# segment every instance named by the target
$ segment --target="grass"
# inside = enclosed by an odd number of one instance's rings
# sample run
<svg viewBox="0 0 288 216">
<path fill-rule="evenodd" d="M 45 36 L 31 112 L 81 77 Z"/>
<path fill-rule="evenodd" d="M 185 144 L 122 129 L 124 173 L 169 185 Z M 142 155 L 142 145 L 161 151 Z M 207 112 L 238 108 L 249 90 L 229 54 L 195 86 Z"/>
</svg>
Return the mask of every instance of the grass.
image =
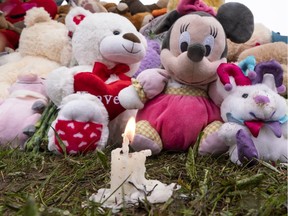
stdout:
<svg viewBox="0 0 288 216">
<path fill-rule="evenodd" d="M 287 215 L 287 167 L 280 164 L 274 166 L 260 161 L 255 167 L 240 167 L 230 162 L 229 158 L 226 154 L 219 157 L 206 157 L 197 155 L 191 148 L 187 153 L 163 153 L 156 157 L 148 157 L 146 161 L 146 178 L 159 180 L 167 184 L 175 182 L 181 185 L 181 189 L 175 192 L 172 197 L 165 203 L 152 205 L 146 201 L 141 202 L 138 206 L 123 209 L 115 215 L 217 215 L 225 216 L 236 215 Z M 91 195 L 101 188 L 109 188 L 110 174 L 110 153 L 114 146 L 110 146 L 101 154 L 96 152 L 78 156 L 56 156 L 47 151 L 37 152 L 24 152 L 17 149 L 0 149 L 0 215 L 22 215 L 26 216 L 43 215 L 113 215 L 110 209 L 102 209 L 99 205 L 88 200 Z"/>
</svg>

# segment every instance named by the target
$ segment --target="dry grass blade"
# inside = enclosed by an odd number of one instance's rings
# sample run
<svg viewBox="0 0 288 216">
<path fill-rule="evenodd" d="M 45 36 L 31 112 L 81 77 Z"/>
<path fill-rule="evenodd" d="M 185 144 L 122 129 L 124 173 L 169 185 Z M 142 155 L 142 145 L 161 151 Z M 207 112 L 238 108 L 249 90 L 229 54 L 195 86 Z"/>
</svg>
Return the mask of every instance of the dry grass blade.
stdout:
<svg viewBox="0 0 288 216">
<path fill-rule="evenodd" d="M 146 201 L 140 202 L 138 206 L 123 209 L 118 215 L 157 215 L 161 216 L 180 215 L 287 215 L 287 167 L 276 164 L 273 169 L 265 164 L 259 163 L 253 167 L 240 167 L 230 162 L 228 155 L 222 155 L 216 158 L 200 156 L 192 149 L 185 153 L 172 153 L 164 152 L 157 156 L 146 158 L 146 179 L 155 179 L 168 184 L 174 182 L 181 184 L 181 189 L 175 192 L 171 198 L 165 203 L 151 204 Z M 110 169 L 111 145 L 100 154 L 96 152 L 83 155 L 71 156 L 57 156 L 45 151 L 36 153 L 7 149 L 0 150 L 0 170 L 1 174 L 0 181 L 0 215 L 24 215 L 24 212 L 37 212 L 41 215 L 55 216 L 70 215 L 112 215 L 111 210 L 103 208 L 98 204 L 89 202 L 89 206 L 83 207 L 83 202 L 87 201 L 91 195 L 100 189 L 109 187 L 110 177 Z"/>
</svg>

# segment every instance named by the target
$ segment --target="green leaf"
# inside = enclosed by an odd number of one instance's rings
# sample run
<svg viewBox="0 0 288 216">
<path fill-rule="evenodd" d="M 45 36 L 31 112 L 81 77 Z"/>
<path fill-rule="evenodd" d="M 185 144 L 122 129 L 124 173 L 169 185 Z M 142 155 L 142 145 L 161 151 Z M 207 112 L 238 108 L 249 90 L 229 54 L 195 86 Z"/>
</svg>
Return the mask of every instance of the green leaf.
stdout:
<svg viewBox="0 0 288 216">
<path fill-rule="evenodd" d="M 40 215 L 38 209 L 37 205 L 36 204 L 35 199 L 30 196 L 29 196 L 24 206 L 23 211 L 23 215 L 26 216 L 38 216 Z"/>
<path fill-rule="evenodd" d="M 108 169 L 109 165 L 108 167 L 108 161 L 107 157 L 103 151 L 99 150 L 97 150 L 97 155 L 101 162 L 101 163 L 105 169 Z"/>
<path fill-rule="evenodd" d="M 193 182 L 197 177 L 196 167 L 195 162 L 195 157 L 194 152 L 192 148 L 189 148 L 187 157 L 186 166 L 186 170 L 188 175 Z"/>
<path fill-rule="evenodd" d="M 56 131 L 53 127 L 51 127 L 55 134 L 55 136 L 57 140 L 58 141 L 61 148 L 66 159 L 67 156 L 67 153 L 65 144 L 64 143 L 57 132 Z"/>
</svg>

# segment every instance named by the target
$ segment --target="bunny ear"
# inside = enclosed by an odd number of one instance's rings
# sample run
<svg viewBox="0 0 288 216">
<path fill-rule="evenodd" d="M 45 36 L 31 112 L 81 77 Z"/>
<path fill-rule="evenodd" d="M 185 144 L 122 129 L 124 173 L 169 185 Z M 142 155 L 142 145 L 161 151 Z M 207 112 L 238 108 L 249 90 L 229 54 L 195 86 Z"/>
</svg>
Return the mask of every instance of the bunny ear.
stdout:
<svg viewBox="0 0 288 216">
<path fill-rule="evenodd" d="M 86 17 L 91 14 L 91 12 L 81 7 L 75 7 L 70 10 L 65 19 L 65 23 L 70 33 L 74 33 L 77 26 L 78 25 L 82 22 L 85 18 Z"/>
<path fill-rule="evenodd" d="M 221 63 L 217 69 L 217 73 L 221 82 L 222 82 L 226 91 L 230 91 L 232 89 L 232 85 L 230 81 L 230 77 L 231 75 L 234 79 L 237 86 L 250 85 L 251 85 L 251 80 L 243 74 L 243 73 L 240 67 L 232 63 Z"/>
<path fill-rule="evenodd" d="M 273 60 L 269 61 L 263 62 L 257 64 L 255 68 L 256 76 L 253 80 L 252 83 L 254 84 L 259 83 L 263 83 L 267 84 L 270 88 L 273 88 L 270 83 L 267 81 L 265 81 L 264 76 L 267 74 L 271 74 L 274 78 L 274 82 L 272 85 L 275 85 L 278 93 L 284 93 L 286 90 L 285 86 L 283 84 L 283 69 L 281 65 L 277 61 Z"/>
</svg>

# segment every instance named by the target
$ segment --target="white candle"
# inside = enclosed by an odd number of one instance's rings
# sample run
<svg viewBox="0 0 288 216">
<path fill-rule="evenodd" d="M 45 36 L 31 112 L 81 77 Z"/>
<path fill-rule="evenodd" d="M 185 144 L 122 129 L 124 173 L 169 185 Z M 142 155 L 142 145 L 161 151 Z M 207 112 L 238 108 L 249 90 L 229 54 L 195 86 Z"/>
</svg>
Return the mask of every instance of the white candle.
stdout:
<svg viewBox="0 0 288 216">
<path fill-rule="evenodd" d="M 167 201 L 171 196 L 174 190 L 179 189 L 179 186 L 173 183 L 169 185 L 164 184 L 157 180 L 146 180 L 145 175 L 146 169 L 145 165 L 146 157 L 151 155 L 151 150 L 145 150 L 138 152 L 129 153 L 129 142 L 133 140 L 135 128 L 135 119 L 128 120 L 128 122 L 123 135 L 123 139 L 122 148 L 117 148 L 111 152 L 111 174 L 110 189 L 99 189 L 97 194 L 93 194 L 90 198 L 90 200 L 101 203 L 104 202 L 102 205 L 109 208 L 118 209 L 122 207 L 124 201 L 129 207 L 129 204 L 137 204 L 139 200 L 147 199 L 150 203 L 159 203 Z"/>
</svg>

